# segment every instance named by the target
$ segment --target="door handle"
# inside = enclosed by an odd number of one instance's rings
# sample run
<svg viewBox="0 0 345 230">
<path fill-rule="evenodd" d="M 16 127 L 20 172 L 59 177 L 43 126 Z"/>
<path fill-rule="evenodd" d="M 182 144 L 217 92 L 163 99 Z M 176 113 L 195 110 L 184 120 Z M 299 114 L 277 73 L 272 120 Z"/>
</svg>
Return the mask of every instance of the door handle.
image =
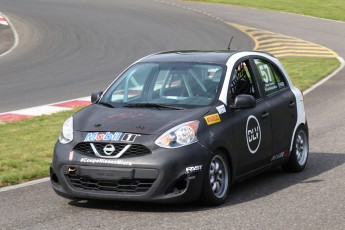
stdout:
<svg viewBox="0 0 345 230">
<path fill-rule="evenodd" d="M 261 116 L 262 119 L 267 119 L 269 117 L 269 113 L 267 112 L 263 112 Z"/>
<path fill-rule="evenodd" d="M 289 108 L 294 108 L 295 106 L 295 102 L 294 101 L 290 101 Z"/>
</svg>

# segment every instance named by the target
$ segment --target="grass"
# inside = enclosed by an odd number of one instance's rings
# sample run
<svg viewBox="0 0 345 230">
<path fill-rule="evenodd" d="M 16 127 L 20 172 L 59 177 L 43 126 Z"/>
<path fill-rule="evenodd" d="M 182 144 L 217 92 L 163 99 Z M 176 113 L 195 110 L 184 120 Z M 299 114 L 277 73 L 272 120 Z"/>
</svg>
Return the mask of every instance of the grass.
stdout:
<svg viewBox="0 0 345 230">
<path fill-rule="evenodd" d="M 42 116 L 22 121 L 7 123 L 0 125 L 0 129 L 3 134 L 0 144 L 0 187 L 18 183 L 33 179 L 45 177 L 49 175 L 49 166 L 52 156 L 54 145 L 59 135 L 64 120 L 79 109 L 58 113 L 48 116 Z M 303 90 L 306 89 L 330 73 L 339 66 L 339 62 L 335 59 L 327 58 L 290 58 L 281 60 L 295 85 Z"/>
<path fill-rule="evenodd" d="M 26 120 L 2 124 L 0 128 L 2 134 L 0 145 L 0 187 L 12 184 L 23 182 L 32 179 L 44 177 L 49 175 L 49 165 L 51 161 L 54 145 L 59 135 L 63 122 L 73 113 L 77 111 L 76 109 L 70 111 L 62 112 L 49 116 L 42 116 Z"/>
<path fill-rule="evenodd" d="M 330 19 L 334 20 L 345 21 L 345 0 L 301 0 L 248 0 L 244 1 L 240 0 L 191 0 L 193 1 L 213 3 L 218 3 L 236 5 L 264 9 L 294 13 L 324 18 Z"/>
<path fill-rule="evenodd" d="M 340 66 L 340 62 L 334 58 L 322 58 L 303 57 L 299 58 L 285 58 L 279 59 L 288 73 L 292 81 L 299 89 L 303 91 L 307 89 L 319 81 L 323 78 L 331 73 Z"/>
</svg>

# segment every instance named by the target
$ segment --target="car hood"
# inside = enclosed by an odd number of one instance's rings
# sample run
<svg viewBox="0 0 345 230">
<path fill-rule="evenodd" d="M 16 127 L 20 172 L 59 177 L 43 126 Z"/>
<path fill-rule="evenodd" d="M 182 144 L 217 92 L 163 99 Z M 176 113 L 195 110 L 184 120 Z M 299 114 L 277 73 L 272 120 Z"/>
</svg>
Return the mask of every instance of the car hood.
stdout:
<svg viewBox="0 0 345 230">
<path fill-rule="evenodd" d="M 170 128 L 187 121 L 196 120 L 209 112 L 209 107 L 179 110 L 149 108 L 110 108 L 95 104 L 89 106 L 78 112 L 74 116 L 74 130 L 85 132 L 103 132 L 112 131 L 145 134 L 161 134 Z"/>
</svg>

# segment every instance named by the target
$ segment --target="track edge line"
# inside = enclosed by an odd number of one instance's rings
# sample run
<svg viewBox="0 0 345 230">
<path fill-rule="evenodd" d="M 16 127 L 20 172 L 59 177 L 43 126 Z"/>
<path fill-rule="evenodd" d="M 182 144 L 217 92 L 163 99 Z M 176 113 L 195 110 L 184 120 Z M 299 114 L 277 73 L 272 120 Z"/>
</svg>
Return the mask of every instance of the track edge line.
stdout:
<svg viewBox="0 0 345 230">
<path fill-rule="evenodd" d="M 3 192 L 9 191 L 30 186 L 46 182 L 50 180 L 50 178 L 48 177 L 44 177 L 46 178 L 42 178 L 26 182 L 17 184 L 16 185 L 12 185 L 1 188 L 0 189 L 0 193 Z"/>
<path fill-rule="evenodd" d="M 13 46 L 7 51 L 1 54 L 0 53 L 0 57 L 2 57 L 10 53 L 11 52 L 18 46 L 19 42 L 19 36 L 16 29 L 15 28 L 13 24 L 9 18 L 3 13 L 1 11 L 1 13 L 8 23 L 10 27 L 11 28 L 14 35 L 14 41 L 15 39 Z"/>
<path fill-rule="evenodd" d="M 339 73 L 345 66 L 345 62 L 343 58 L 339 56 L 337 58 L 339 61 L 341 65 L 339 67 L 326 77 L 321 80 L 303 92 L 304 95 L 306 95 L 313 91 L 315 89 L 322 85 L 329 80 Z"/>
</svg>

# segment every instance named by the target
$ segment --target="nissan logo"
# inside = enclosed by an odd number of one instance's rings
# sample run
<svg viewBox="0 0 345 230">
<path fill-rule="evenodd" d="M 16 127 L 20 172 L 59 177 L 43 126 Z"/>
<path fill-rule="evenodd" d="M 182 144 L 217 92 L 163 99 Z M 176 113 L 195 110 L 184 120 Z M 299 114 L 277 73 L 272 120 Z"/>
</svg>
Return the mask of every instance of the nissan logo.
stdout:
<svg viewBox="0 0 345 230">
<path fill-rule="evenodd" d="M 103 149 L 104 153 L 109 156 L 114 153 L 115 149 L 115 146 L 112 144 L 107 144 Z"/>
</svg>

